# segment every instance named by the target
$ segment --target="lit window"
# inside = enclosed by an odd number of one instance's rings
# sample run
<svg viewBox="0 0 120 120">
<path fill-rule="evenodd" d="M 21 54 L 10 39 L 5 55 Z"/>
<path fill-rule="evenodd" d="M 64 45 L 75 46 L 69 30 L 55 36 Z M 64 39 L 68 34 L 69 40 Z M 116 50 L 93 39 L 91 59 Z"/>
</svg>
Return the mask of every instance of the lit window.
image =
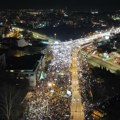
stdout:
<svg viewBox="0 0 120 120">
<path fill-rule="evenodd" d="M 20 79 L 24 79 L 24 77 L 20 77 Z"/>
<path fill-rule="evenodd" d="M 21 72 L 24 72 L 24 70 L 21 70 Z"/>
<path fill-rule="evenodd" d="M 14 70 L 10 70 L 10 72 L 14 72 Z"/>
</svg>

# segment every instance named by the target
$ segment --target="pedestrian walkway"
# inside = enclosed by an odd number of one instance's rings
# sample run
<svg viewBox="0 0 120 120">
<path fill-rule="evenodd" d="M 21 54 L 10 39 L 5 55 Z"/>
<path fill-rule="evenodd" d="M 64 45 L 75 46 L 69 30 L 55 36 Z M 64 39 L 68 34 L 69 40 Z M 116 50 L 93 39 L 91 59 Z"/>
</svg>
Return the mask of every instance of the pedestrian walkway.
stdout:
<svg viewBox="0 0 120 120">
<path fill-rule="evenodd" d="M 72 94 L 71 109 L 71 119 L 74 120 L 84 120 L 83 103 L 82 105 L 80 92 L 79 88 L 80 89 L 79 87 L 78 76 L 77 61 L 77 54 L 79 50 L 76 49 L 72 54 L 72 66 L 71 64 L 72 68 L 71 66 L 72 77 L 72 81 L 71 88 Z"/>
</svg>

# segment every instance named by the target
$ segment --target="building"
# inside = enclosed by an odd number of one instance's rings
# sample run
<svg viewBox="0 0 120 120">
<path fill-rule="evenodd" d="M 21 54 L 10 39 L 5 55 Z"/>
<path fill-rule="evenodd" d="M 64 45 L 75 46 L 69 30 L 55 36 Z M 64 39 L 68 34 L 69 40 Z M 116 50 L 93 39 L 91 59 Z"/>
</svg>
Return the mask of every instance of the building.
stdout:
<svg viewBox="0 0 120 120">
<path fill-rule="evenodd" d="M 0 53 L 0 70 L 5 68 L 6 64 L 5 55 L 4 53 Z"/>
<path fill-rule="evenodd" d="M 3 45 L 10 47 L 24 47 L 29 45 L 33 45 L 29 43 L 23 39 L 19 39 L 14 37 L 7 37 L 9 38 L 4 38 L 0 40 L 2 46 Z"/>
<path fill-rule="evenodd" d="M 4 26 L 0 25 L 0 35 L 1 39 L 4 33 L 5 29 L 5 27 Z"/>
<path fill-rule="evenodd" d="M 29 86 L 31 87 L 35 87 L 36 85 L 37 80 L 39 80 L 41 75 L 42 65 L 42 64 L 44 60 L 44 55 L 42 54 L 35 54 L 33 55 L 28 55 L 20 57 L 15 57 L 13 56 L 6 59 L 6 72 L 11 74 L 15 76 L 16 79 L 21 80 L 28 80 L 29 82 Z"/>
</svg>

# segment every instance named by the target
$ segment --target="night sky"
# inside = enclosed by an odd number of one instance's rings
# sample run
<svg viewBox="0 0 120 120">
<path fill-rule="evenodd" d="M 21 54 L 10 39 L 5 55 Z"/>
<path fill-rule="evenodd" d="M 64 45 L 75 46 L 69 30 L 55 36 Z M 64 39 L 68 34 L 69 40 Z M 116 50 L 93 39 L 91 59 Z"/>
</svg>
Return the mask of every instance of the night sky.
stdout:
<svg viewBox="0 0 120 120">
<path fill-rule="evenodd" d="M 109 9 L 119 9 L 120 7 L 119 0 L 0 0 L 1 4 L 0 2 L 0 8 L 39 8 L 37 9 L 46 8 L 57 8 L 66 7 L 71 9 L 75 9 L 84 10 L 84 9 L 88 10 L 94 8 L 98 9 L 96 8 L 98 8 L 106 10 Z"/>
</svg>

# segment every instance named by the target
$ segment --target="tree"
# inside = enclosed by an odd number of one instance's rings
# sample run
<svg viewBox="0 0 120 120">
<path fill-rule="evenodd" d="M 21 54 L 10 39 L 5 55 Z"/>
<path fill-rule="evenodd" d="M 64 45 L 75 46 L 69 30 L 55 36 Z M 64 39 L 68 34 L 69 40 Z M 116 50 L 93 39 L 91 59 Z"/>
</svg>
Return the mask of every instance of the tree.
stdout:
<svg viewBox="0 0 120 120">
<path fill-rule="evenodd" d="M 21 110 L 22 106 L 23 95 L 24 97 L 23 93 L 23 89 L 19 88 L 17 90 L 17 87 L 9 84 L 4 83 L 0 89 L 0 119 L 9 120 L 18 120 L 18 116 L 19 117 L 21 113 L 20 108 Z"/>
</svg>

